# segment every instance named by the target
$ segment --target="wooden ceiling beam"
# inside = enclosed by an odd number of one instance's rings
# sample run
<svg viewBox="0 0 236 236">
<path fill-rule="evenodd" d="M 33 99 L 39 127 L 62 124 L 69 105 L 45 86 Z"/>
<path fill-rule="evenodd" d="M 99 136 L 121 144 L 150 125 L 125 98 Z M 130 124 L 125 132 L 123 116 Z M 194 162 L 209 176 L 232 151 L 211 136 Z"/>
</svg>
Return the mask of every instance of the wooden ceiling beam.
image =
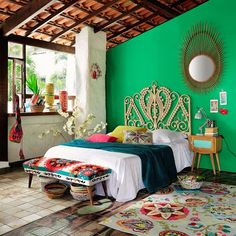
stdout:
<svg viewBox="0 0 236 236">
<path fill-rule="evenodd" d="M 10 3 L 13 3 L 17 5 L 24 6 L 28 3 L 23 1 L 10 0 L 6 0 Z"/>
<path fill-rule="evenodd" d="M 32 46 L 44 48 L 52 50 L 64 52 L 74 54 L 75 52 L 75 48 L 73 47 L 62 45 L 54 43 L 44 41 L 27 37 L 19 36 L 15 35 L 11 35 L 7 37 L 8 41 L 14 42 L 17 43 L 24 44 Z"/>
<path fill-rule="evenodd" d="M 112 35 L 113 36 L 108 37 L 107 41 L 108 39 L 108 41 L 115 38 L 120 35 L 132 29 L 136 30 L 135 29 L 135 27 L 146 22 L 147 21 L 156 16 L 156 14 L 154 13 L 152 14 L 148 17 L 128 27 L 122 30 L 117 33 Z"/>
<path fill-rule="evenodd" d="M 15 14 L 7 19 L 1 26 L 4 36 L 7 36 L 14 32 L 17 28 L 19 28 L 32 19 L 37 15 L 43 10 L 45 9 L 55 2 L 57 1 L 55 0 L 34 0 L 32 1 L 23 7 L 18 10 Z"/>
<path fill-rule="evenodd" d="M 73 5 L 77 2 L 77 0 L 73 0 L 68 2 L 67 1 L 64 6 L 59 9 L 51 14 L 51 15 L 38 23 L 38 24 L 31 28 L 31 30 L 27 32 L 25 36 L 29 36 L 30 35 L 34 32 L 36 31 L 41 27 L 46 24 L 54 18 L 61 14 L 62 13 L 67 9 Z"/>
<path fill-rule="evenodd" d="M 172 17 L 176 17 L 176 16 L 180 15 L 180 12 L 177 11 L 159 2 L 155 0 L 150 0 L 146 1 L 143 1 L 145 5 L 149 5 L 154 8 L 155 8 L 155 7 L 164 11 L 170 15 L 172 15 Z"/>
<path fill-rule="evenodd" d="M 0 9 L 0 14 L 2 14 L 8 16 L 13 16 L 11 15 L 15 14 L 15 12 L 8 9 L 6 10 L 7 9 L 4 10 Z"/>
<path fill-rule="evenodd" d="M 117 3 L 117 0 L 114 0 L 110 2 L 106 4 L 105 4 L 100 8 L 96 10 L 90 14 L 89 14 L 85 17 L 78 21 L 77 21 L 66 29 L 61 32 L 53 37 L 52 36 L 51 42 L 53 42 L 59 37 L 63 35 L 75 27 L 85 22 L 92 17 L 95 16 L 109 7 L 110 7 L 114 4 Z"/>
<path fill-rule="evenodd" d="M 171 7 L 175 8 L 176 6 L 178 9 L 179 5 L 180 5 L 188 0 L 180 0 L 176 2 L 172 4 L 171 3 Z"/>
<path fill-rule="evenodd" d="M 170 19 L 173 18 L 164 14 L 158 9 L 158 12 L 156 6 L 155 9 L 148 4 L 147 5 L 146 0 L 140 2 L 136 0 L 131 0 L 133 3 L 141 5 L 142 7 L 153 13 L 155 12 L 156 14 L 161 16 L 162 17 L 166 19 Z"/>
<path fill-rule="evenodd" d="M 95 33 L 99 31 L 103 30 L 110 25 L 124 17 L 137 10 L 140 9 L 140 5 L 139 7 L 138 5 L 134 7 L 126 12 L 125 12 L 114 18 L 110 20 L 106 23 L 95 29 Z"/>
</svg>

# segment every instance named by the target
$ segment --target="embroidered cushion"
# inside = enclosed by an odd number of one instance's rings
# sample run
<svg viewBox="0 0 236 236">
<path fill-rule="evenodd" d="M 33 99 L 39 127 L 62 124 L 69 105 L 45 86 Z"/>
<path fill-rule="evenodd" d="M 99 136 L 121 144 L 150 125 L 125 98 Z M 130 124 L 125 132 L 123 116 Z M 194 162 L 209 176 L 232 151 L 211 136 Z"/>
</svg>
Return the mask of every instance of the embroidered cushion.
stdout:
<svg viewBox="0 0 236 236">
<path fill-rule="evenodd" d="M 123 143 L 136 144 L 152 144 L 152 133 L 150 132 L 134 131 L 125 131 L 124 134 L 125 132 L 124 136 L 124 140 Z"/>
<path fill-rule="evenodd" d="M 86 163 L 78 161 L 58 158 L 54 158 L 40 157 L 27 161 L 23 163 L 24 170 L 26 173 L 30 173 L 46 177 L 51 177 L 62 180 L 66 181 L 80 184 L 88 186 L 91 186 L 97 183 L 108 179 L 111 173 L 111 169 L 93 164 Z"/>
<path fill-rule="evenodd" d="M 145 132 L 147 129 L 142 127 L 128 126 L 117 126 L 111 133 L 110 135 L 114 137 L 115 137 L 119 138 L 116 140 L 119 142 L 123 142 L 124 138 L 124 131 L 128 130 L 131 131 L 141 131 Z"/>
<path fill-rule="evenodd" d="M 89 138 L 85 139 L 90 142 L 116 142 L 117 138 L 109 135 L 103 134 L 95 134 L 91 135 Z"/>
</svg>

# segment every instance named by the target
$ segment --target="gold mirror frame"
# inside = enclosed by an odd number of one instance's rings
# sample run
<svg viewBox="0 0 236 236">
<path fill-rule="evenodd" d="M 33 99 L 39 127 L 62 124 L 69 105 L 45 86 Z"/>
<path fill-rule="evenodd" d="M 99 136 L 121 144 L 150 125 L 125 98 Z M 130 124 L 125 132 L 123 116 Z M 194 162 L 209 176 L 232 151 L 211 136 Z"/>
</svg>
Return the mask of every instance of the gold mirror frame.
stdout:
<svg viewBox="0 0 236 236">
<path fill-rule="evenodd" d="M 188 33 L 183 45 L 182 52 L 182 56 L 181 60 L 182 70 L 184 77 L 185 81 L 191 89 L 201 92 L 205 92 L 213 88 L 219 80 L 220 76 L 222 72 L 223 62 L 223 51 L 222 53 L 223 44 L 220 38 L 218 33 L 215 32 L 213 28 L 209 26 L 205 23 L 199 23 L 192 28 Z M 204 55 L 209 57 L 213 61 L 215 66 L 214 71 L 210 77 L 205 81 L 201 82 L 194 79 L 191 75 L 189 71 L 189 67 L 192 60 L 196 57 L 202 55 Z"/>
</svg>

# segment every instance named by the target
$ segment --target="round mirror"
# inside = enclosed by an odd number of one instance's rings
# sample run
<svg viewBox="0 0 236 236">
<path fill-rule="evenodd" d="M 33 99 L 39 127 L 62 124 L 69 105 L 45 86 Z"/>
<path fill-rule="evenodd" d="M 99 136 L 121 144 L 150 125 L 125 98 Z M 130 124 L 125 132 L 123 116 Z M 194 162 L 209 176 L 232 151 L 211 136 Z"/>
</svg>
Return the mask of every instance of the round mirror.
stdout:
<svg viewBox="0 0 236 236">
<path fill-rule="evenodd" d="M 195 56 L 190 62 L 189 67 L 189 73 L 193 80 L 200 82 L 204 82 L 210 79 L 214 74 L 215 70 L 215 66 L 214 62 L 209 56 L 203 55 L 197 55 L 199 56 Z"/>
<path fill-rule="evenodd" d="M 205 24 L 199 23 L 191 29 L 187 36 L 186 40 L 184 41 L 184 45 L 182 51 L 182 69 L 185 81 L 188 85 L 191 88 L 198 91 L 203 92 L 207 91 L 214 87 L 219 80 L 223 65 L 223 61 L 222 42 L 220 39 L 218 34 L 210 27 Z"/>
</svg>

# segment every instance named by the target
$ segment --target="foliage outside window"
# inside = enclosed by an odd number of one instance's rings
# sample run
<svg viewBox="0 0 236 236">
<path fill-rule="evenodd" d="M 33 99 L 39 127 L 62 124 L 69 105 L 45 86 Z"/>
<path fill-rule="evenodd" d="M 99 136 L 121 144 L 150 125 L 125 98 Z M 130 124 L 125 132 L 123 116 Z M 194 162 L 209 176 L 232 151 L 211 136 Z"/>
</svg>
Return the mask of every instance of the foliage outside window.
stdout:
<svg viewBox="0 0 236 236">
<path fill-rule="evenodd" d="M 69 95 L 75 95 L 75 86 L 73 86 L 75 79 L 75 70 L 73 64 L 75 66 L 74 55 L 70 54 L 46 49 L 32 46 L 27 46 L 23 47 L 23 45 L 9 42 L 8 47 L 8 112 L 13 112 L 13 98 L 14 90 L 16 87 L 16 92 L 19 96 L 21 100 L 20 102 L 21 106 L 27 105 L 27 112 L 29 111 L 28 106 L 30 102 L 30 99 L 33 93 L 26 84 L 26 80 L 29 78 L 37 78 L 38 85 L 41 91 L 41 95 L 45 95 L 45 86 L 47 82 L 54 83 L 54 95 L 59 95 L 59 90 L 67 90 Z M 55 100 L 55 106 L 58 101 L 59 100 Z M 23 55 L 26 55 L 26 58 L 23 58 Z"/>
</svg>

